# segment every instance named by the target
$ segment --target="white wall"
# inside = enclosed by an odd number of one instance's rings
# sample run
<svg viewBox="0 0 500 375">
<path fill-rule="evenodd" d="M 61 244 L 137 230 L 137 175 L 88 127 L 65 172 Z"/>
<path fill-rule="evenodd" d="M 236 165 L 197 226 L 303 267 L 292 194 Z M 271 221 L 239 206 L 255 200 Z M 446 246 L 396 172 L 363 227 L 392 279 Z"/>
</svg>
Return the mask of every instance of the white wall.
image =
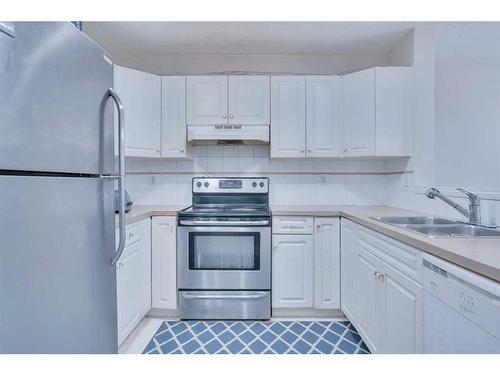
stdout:
<svg viewBox="0 0 500 375">
<path fill-rule="evenodd" d="M 410 160 L 391 161 L 386 163 L 387 170 L 408 170 L 407 175 L 387 176 L 388 197 L 385 203 L 391 205 L 414 209 L 421 211 L 464 219 L 461 215 L 440 201 L 427 199 L 423 194 L 426 187 L 435 186 L 466 207 L 469 201 L 453 189 L 460 186 L 479 192 L 482 199 L 482 215 L 485 222 L 500 224 L 500 23 L 448 23 L 437 26 L 434 31 L 435 59 L 432 67 L 427 67 L 427 78 L 433 78 L 435 89 L 433 93 L 435 110 L 434 114 L 434 131 L 427 121 L 422 121 L 420 127 L 416 122 L 414 132 L 414 157 Z M 416 46 L 414 50 L 416 63 L 424 52 Z M 425 100 L 425 95 L 420 94 L 420 100 Z"/>
<path fill-rule="evenodd" d="M 449 187 L 464 186 L 474 189 L 500 192 L 500 22 L 495 25 L 487 24 L 453 25 L 437 28 L 436 37 L 436 146 L 436 184 Z"/>
</svg>

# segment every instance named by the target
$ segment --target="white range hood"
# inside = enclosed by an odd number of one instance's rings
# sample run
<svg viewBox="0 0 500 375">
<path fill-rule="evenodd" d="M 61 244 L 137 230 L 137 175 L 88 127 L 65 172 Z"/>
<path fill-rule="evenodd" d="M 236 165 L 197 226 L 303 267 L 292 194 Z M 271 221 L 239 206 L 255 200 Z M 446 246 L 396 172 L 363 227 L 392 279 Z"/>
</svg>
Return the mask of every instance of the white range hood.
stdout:
<svg viewBox="0 0 500 375">
<path fill-rule="evenodd" d="M 269 125 L 187 125 L 187 141 L 191 144 L 207 145 L 208 144 L 269 144 L 270 135 L 269 134 L 270 129 Z"/>
</svg>

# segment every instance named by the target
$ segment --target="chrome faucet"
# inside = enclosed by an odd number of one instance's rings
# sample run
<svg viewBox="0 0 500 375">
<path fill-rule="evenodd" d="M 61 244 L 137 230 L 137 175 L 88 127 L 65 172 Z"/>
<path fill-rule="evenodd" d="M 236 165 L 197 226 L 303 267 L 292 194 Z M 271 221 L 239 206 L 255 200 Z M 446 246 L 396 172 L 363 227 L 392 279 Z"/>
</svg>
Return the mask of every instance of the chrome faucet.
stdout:
<svg viewBox="0 0 500 375">
<path fill-rule="evenodd" d="M 465 189 L 461 188 L 457 188 L 457 190 L 467 195 L 469 199 L 469 208 L 468 210 L 457 203 L 454 202 L 445 196 L 438 190 L 434 188 L 430 188 L 425 193 L 428 198 L 433 199 L 438 198 L 446 203 L 451 206 L 463 215 L 468 218 L 470 224 L 477 225 L 481 225 L 481 221 L 480 200 L 478 195 Z"/>
</svg>

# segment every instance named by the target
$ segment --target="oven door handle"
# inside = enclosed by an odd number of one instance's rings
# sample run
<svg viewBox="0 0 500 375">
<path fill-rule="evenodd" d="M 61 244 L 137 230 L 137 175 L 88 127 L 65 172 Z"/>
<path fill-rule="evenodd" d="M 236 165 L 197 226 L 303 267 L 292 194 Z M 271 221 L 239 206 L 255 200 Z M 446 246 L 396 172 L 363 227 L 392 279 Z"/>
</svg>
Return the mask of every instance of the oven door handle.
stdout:
<svg viewBox="0 0 500 375">
<path fill-rule="evenodd" d="M 247 221 L 214 221 L 192 220 L 180 220 L 179 223 L 180 225 L 193 226 L 201 225 L 208 226 L 261 226 L 269 224 L 269 220 Z"/>
<path fill-rule="evenodd" d="M 233 299 L 248 300 L 265 298 L 268 294 L 265 292 L 258 292 L 254 294 L 244 295 L 235 294 L 233 295 L 226 294 L 222 295 L 223 294 L 199 294 L 183 293 L 182 297 L 186 299 L 203 299 L 207 300 L 220 299 L 227 299 L 225 300 Z"/>
</svg>

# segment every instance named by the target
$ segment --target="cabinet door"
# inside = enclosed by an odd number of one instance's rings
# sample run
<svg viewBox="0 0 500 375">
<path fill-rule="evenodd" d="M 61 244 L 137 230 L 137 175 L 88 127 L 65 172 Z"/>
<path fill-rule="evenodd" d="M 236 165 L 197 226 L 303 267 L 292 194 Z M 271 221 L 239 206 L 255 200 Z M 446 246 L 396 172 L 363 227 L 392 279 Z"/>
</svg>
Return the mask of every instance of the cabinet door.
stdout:
<svg viewBox="0 0 500 375">
<path fill-rule="evenodd" d="M 171 158 L 179 158 L 186 157 L 187 152 L 186 147 L 186 78 L 183 76 L 164 76 L 162 79 L 162 144 L 161 151 L 162 157 Z"/>
<path fill-rule="evenodd" d="M 382 324 L 380 309 L 380 281 L 378 276 L 380 271 L 380 260 L 357 244 L 356 275 L 356 280 L 357 286 L 356 290 L 358 323 L 357 327 L 365 342 L 371 351 L 374 353 L 380 352 L 381 340 L 381 322 Z"/>
<path fill-rule="evenodd" d="M 308 76 L 306 79 L 306 135 L 307 157 L 329 157 L 340 156 L 342 152 L 343 143 L 342 124 L 342 82 L 340 76 Z"/>
<path fill-rule="evenodd" d="M 229 124 L 258 125 L 269 125 L 270 121 L 270 77 L 261 75 L 259 76 L 229 76 Z"/>
<path fill-rule="evenodd" d="M 122 343 L 138 324 L 151 308 L 151 244 L 150 221 L 148 218 L 127 227 L 127 237 L 126 246 L 122 255 L 116 265 L 117 289 L 117 314 L 118 336 L 118 346 Z"/>
<path fill-rule="evenodd" d="M 228 104 L 227 99 L 228 90 L 227 83 L 228 81 L 227 76 L 188 76 L 186 79 L 187 90 L 186 103 L 187 125 L 206 125 L 227 124 L 228 118 Z"/>
<path fill-rule="evenodd" d="M 357 259 L 357 251 L 356 247 L 357 237 L 357 225 L 353 222 L 343 218 L 341 220 L 341 303 L 341 309 L 349 320 L 353 321 L 357 321 L 356 294 L 357 296 L 356 287 L 358 281 L 356 277 L 357 273 L 356 265 Z"/>
<path fill-rule="evenodd" d="M 146 73 L 114 65 L 114 87 L 122 100 L 125 110 L 125 153 L 128 156 L 147 157 L 160 157 L 161 137 L 161 77 L 156 75 Z M 115 115 L 115 120 L 117 124 L 117 115 Z M 115 144 L 115 150 L 117 150 L 117 144 Z"/>
<path fill-rule="evenodd" d="M 381 314 L 383 321 L 381 326 L 383 330 L 383 345 L 382 349 L 384 353 L 422 353 L 422 333 L 423 329 L 422 322 L 422 308 L 423 300 L 422 287 L 413 280 L 381 261 L 381 271 L 383 275 L 382 282 L 381 305 Z"/>
<path fill-rule="evenodd" d="M 344 147 L 343 154 L 346 156 L 360 156 L 375 155 L 375 85 L 375 69 L 369 69 L 343 76 L 343 89 Z"/>
<path fill-rule="evenodd" d="M 273 235 L 272 282 L 272 306 L 276 308 L 313 308 L 313 274 L 314 260 L 313 235 Z"/>
<path fill-rule="evenodd" d="M 340 227 L 338 218 L 315 218 L 315 225 L 316 228 L 314 240 L 315 268 L 314 307 L 318 309 L 336 309 L 340 308 Z"/>
<path fill-rule="evenodd" d="M 118 346 L 122 343 L 140 321 L 140 310 L 138 307 L 138 302 L 140 298 L 139 293 L 139 289 L 136 283 L 140 276 L 141 261 L 140 258 L 140 241 L 127 247 L 116 265 L 117 289 L 117 314 L 118 336 Z"/>
<path fill-rule="evenodd" d="M 151 223 L 149 218 L 148 218 L 140 222 L 141 240 L 139 244 L 140 255 L 138 275 L 137 279 L 135 281 L 138 288 L 138 304 L 140 319 L 141 319 L 148 313 L 152 306 L 151 289 L 151 270 L 152 258 L 151 235 Z"/>
<path fill-rule="evenodd" d="M 305 95 L 305 76 L 277 76 L 271 78 L 271 132 L 270 153 L 271 157 L 280 158 L 284 158 L 288 157 L 295 158 L 305 156 Z"/>
<path fill-rule="evenodd" d="M 177 303 L 176 268 L 176 217 L 154 217 L 152 220 L 152 307 L 164 309 L 177 309 Z"/>
</svg>

